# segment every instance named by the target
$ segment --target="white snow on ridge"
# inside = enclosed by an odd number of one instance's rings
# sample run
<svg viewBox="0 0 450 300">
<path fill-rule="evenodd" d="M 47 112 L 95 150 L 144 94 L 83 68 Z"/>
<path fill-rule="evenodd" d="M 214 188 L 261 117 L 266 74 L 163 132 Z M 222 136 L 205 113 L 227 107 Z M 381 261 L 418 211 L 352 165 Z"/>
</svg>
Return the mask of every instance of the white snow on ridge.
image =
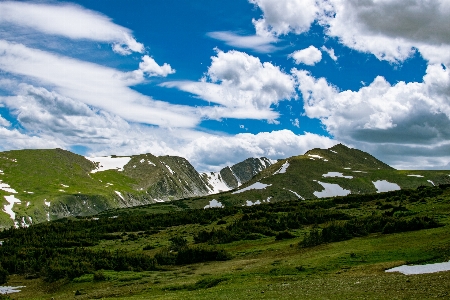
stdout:
<svg viewBox="0 0 450 300">
<path fill-rule="evenodd" d="M 258 189 L 264 189 L 269 186 L 271 186 L 271 184 L 265 184 L 258 182 L 255 183 L 247 187 L 237 191 L 236 191 L 231 194 L 243 193 L 242 192 L 254 189 L 260 190 Z"/>
<path fill-rule="evenodd" d="M 344 178 L 351 179 L 354 177 L 352 176 L 346 176 L 342 174 L 344 173 L 336 172 L 329 172 L 326 174 L 321 175 L 324 177 L 339 177 Z"/>
<path fill-rule="evenodd" d="M 167 163 L 161 162 L 169 171 L 173 176 L 174 172 L 174 170 L 173 172 L 171 168 L 169 168 L 171 167 L 166 164 Z"/>
<path fill-rule="evenodd" d="M 319 181 L 316 181 L 324 187 L 324 190 L 320 192 L 316 191 L 313 193 L 316 197 L 321 198 L 339 196 L 345 196 L 351 193 L 351 191 L 349 190 L 344 189 L 337 184 L 324 183 Z"/>
<path fill-rule="evenodd" d="M 412 177 L 417 177 L 421 178 L 425 176 L 419 175 L 414 175 L 416 174 L 413 175 L 412 173 L 411 175 L 407 175 L 407 176 Z"/>
<path fill-rule="evenodd" d="M 205 174 L 207 178 L 207 182 L 212 186 L 212 189 L 210 188 L 211 193 L 213 194 L 222 192 L 230 190 L 231 188 L 227 186 L 225 182 L 223 181 L 221 177 L 220 172 L 212 172 L 208 173 L 203 173 Z"/>
<path fill-rule="evenodd" d="M 423 265 L 411 265 L 413 266 L 404 265 L 386 270 L 385 272 L 398 272 L 402 273 L 406 275 L 411 275 L 420 274 L 433 273 L 445 271 L 450 271 L 450 261 L 446 262 Z"/>
<path fill-rule="evenodd" d="M 99 163 L 97 169 L 91 171 L 91 173 L 94 173 L 107 170 L 113 170 L 115 169 L 119 171 L 123 171 L 123 167 L 131 160 L 131 157 L 114 157 L 108 156 L 104 157 L 87 157 L 85 158 L 95 163 Z"/>
<path fill-rule="evenodd" d="M 22 202 L 13 195 L 8 195 L 10 196 L 4 196 L 4 197 L 8 202 L 10 204 L 4 205 L 4 212 L 10 215 L 11 218 L 14 222 L 15 218 L 15 213 L 12 209 L 15 203 L 20 203 Z"/>
<path fill-rule="evenodd" d="M 156 166 L 154 163 L 149 160 L 147 161 L 148 163 L 149 164 L 153 166 Z"/>
<path fill-rule="evenodd" d="M 336 154 L 338 154 L 336 151 L 329 149 L 328 150 Z"/>
<path fill-rule="evenodd" d="M 212 199 L 209 203 L 209 205 L 207 205 L 203 208 L 205 209 L 210 208 L 222 208 L 224 207 L 222 203 L 217 201 L 216 199 Z"/>
<path fill-rule="evenodd" d="M 286 173 L 287 169 L 289 166 L 290 165 L 288 161 L 286 161 L 279 170 L 274 173 L 273 175 L 279 174 Z"/>
<path fill-rule="evenodd" d="M 392 191 L 399 190 L 401 189 L 400 186 L 395 183 L 391 183 L 385 180 L 378 180 L 374 182 L 372 182 L 377 190 L 377 193 L 383 192 L 387 192 Z"/>
<path fill-rule="evenodd" d="M 115 191 L 115 192 L 121 199 L 125 201 L 124 197 L 122 195 L 119 191 Z"/>
<path fill-rule="evenodd" d="M 15 189 L 11 188 L 9 184 L 1 182 L 3 181 L 1 179 L 0 182 L 0 189 L 10 193 L 17 193 L 17 191 Z"/>
<path fill-rule="evenodd" d="M 306 200 L 304 198 L 294 191 L 287 189 L 285 189 L 292 193 L 296 195 L 299 199 Z"/>
</svg>

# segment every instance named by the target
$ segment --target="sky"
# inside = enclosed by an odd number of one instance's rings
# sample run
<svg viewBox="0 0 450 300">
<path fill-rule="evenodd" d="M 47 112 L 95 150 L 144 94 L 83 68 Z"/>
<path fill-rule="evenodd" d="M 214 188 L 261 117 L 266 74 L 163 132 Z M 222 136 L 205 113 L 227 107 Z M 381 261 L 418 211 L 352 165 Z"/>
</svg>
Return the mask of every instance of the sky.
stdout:
<svg viewBox="0 0 450 300">
<path fill-rule="evenodd" d="M 210 0 L 133 0 L 74 1 L 0 1 L 0 150 L 51 148 L 63 148 L 85 156 L 142 154 L 175 155 L 187 158 L 198 171 L 215 171 L 250 157 L 284 158 L 301 154 L 313 148 L 328 148 L 339 143 L 365 151 L 399 169 L 450 169 L 450 2 L 446 0 Z"/>
</svg>

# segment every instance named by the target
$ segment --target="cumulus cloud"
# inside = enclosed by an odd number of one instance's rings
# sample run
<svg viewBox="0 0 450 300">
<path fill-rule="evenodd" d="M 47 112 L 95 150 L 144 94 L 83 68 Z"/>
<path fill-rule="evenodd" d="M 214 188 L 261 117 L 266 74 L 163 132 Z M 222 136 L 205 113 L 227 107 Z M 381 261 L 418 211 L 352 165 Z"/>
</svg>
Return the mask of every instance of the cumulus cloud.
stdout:
<svg viewBox="0 0 450 300">
<path fill-rule="evenodd" d="M 83 39 L 109 43 L 113 44 L 113 50 L 118 53 L 124 55 L 130 54 L 136 52 L 142 53 L 144 50 L 144 45 L 136 41 L 129 29 L 123 27 L 113 23 L 110 18 L 95 12 L 73 4 L 55 4 L 36 3 L 13 1 L 4 1 L 0 3 L 0 24 L 8 25 L 9 24 L 27 28 L 50 35 L 56 35 L 72 39 L 81 40 Z"/>
<path fill-rule="evenodd" d="M 300 50 L 298 50 L 290 54 L 289 57 L 293 58 L 296 64 L 304 64 L 312 66 L 321 61 L 322 57 L 322 55 L 321 51 L 312 45 L 307 48 Z"/>
<path fill-rule="evenodd" d="M 201 108 L 202 114 L 208 117 L 216 119 L 225 117 L 234 118 L 265 119 L 269 120 L 278 118 L 278 114 L 271 109 L 271 105 L 276 104 L 280 101 L 290 99 L 295 97 L 295 82 L 291 75 L 284 73 L 279 67 L 267 62 L 262 63 L 258 58 L 239 51 L 233 51 L 225 52 L 218 50 L 217 56 L 212 57 L 212 62 L 204 78 L 200 82 L 186 81 L 177 81 L 164 83 L 162 86 L 169 87 L 173 87 L 196 95 L 204 100 L 218 104 L 220 106 L 211 106 Z"/>
<path fill-rule="evenodd" d="M 29 80 L 37 81 L 44 86 L 53 87 L 56 92 L 67 97 L 104 110 L 117 115 L 129 121 L 172 127 L 194 127 L 199 121 L 199 117 L 194 108 L 188 106 L 174 105 L 164 102 L 155 100 L 150 97 L 141 94 L 128 87 L 142 82 L 143 78 L 132 72 L 124 72 L 94 64 L 66 57 L 60 56 L 22 45 L 0 40 L 0 50 L 2 54 L 0 58 L 0 70 L 22 77 L 24 81 Z M 144 60 L 143 68 L 148 68 L 139 71 L 141 75 L 152 70 L 146 65 Z M 167 72 L 171 66 L 161 67 L 160 72 Z"/>
<path fill-rule="evenodd" d="M 228 31 L 219 31 L 217 32 L 211 32 L 207 34 L 210 37 L 224 42 L 228 45 L 234 47 L 247 49 L 251 49 L 257 52 L 264 53 L 268 53 L 276 51 L 278 48 L 272 44 L 279 41 L 279 39 L 272 35 L 260 36 L 262 35 L 251 35 L 245 36 L 241 35 Z"/>
<path fill-rule="evenodd" d="M 298 34 L 308 31 L 311 25 L 317 17 L 320 11 L 318 6 L 315 0 L 249 0 L 249 2 L 258 6 L 263 12 L 263 18 L 253 21 L 257 34 L 261 36 L 282 35 L 291 32 Z"/>
<path fill-rule="evenodd" d="M 450 25 L 450 3 L 445 0 L 422 1 L 416 0 L 351 1 L 343 0 L 310 0 L 306 1 L 298 0 L 248 0 L 262 9 L 263 15 L 261 19 L 254 21 L 255 29 L 262 35 L 280 35 L 292 32 L 298 34 L 308 31 L 311 24 L 316 21 L 325 27 L 327 36 L 338 38 L 341 43 L 350 48 L 363 52 L 374 54 L 378 59 L 393 62 L 401 62 L 408 58 L 417 50 L 431 63 L 450 63 L 450 33 L 448 29 Z"/>
<path fill-rule="evenodd" d="M 327 82 L 324 78 L 315 79 L 308 72 L 301 70 L 293 70 L 293 74 L 297 77 L 299 88 L 304 100 L 304 106 L 305 112 L 308 117 L 320 119 L 327 129 L 335 138 L 360 148 L 368 148 L 381 147 L 377 151 L 384 156 L 389 156 L 385 144 L 400 145 L 404 148 L 415 149 L 421 147 L 427 148 L 431 156 L 432 149 L 439 147 L 450 139 L 450 73 L 448 69 L 440 65 L 429 65 L 422 83 L 414 82 L 409 83 L 399 82 L 394 85 L 389 84 L 383 77 L 379 76 L 369 85 L 364 87 L 357 91 L 341 91 Z"/>
</svg>

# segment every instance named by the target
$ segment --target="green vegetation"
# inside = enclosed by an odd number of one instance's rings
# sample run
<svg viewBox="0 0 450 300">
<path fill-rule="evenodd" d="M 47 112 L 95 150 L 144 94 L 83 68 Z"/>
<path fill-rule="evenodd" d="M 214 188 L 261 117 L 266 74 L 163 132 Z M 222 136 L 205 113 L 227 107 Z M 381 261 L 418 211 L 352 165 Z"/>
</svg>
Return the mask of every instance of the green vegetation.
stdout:
<svg viewBox="0 0 450 300">
<path fill-rule="evenodd" d="M 259 298 L 282 299 L 288 297 L 296 299 L 345 299 L 358 297 L 370 299 L 391 298 L 421 298 L 448 297 L 450 272 L 408 276 L 392 273 L 384 273 L 385 269 L 408 263 L 442 262 L 450 259 L 450 185 L 435 187 L 422 187 L 418 189 L 301 201 L 282 201 L 252 206 L 233 206 L 215 209 L 186 210 L 172 203 L 171 209 L 165 209 L 165 204 L 106 212 L 95 217 L 78 217 L 34 225 L 28 228 L 10 229 L 0 232 L 0 237 L 4 242 L 0 250 L 0 262 L 10 285 L 24 285 L 22 291 L 13 295 L 13 299 L 47 299 L 51 297 L 85 299 L 192 299 Z"/>
</svg>

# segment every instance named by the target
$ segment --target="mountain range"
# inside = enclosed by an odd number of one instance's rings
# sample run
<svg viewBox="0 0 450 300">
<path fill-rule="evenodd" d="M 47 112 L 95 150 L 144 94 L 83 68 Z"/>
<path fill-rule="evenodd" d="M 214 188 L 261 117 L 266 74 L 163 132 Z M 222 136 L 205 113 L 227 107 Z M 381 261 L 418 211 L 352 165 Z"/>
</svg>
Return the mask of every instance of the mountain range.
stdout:
<svg viewBox="0 0 450 300">
<path fill-rule="evenodd" d="M 367 153 L 340 144 L 328 149 L 313 149 L 301 155 L 275 161 L 265 158 L 249 158 L 237 164 L 224 168 L 218 172 L 200 173 L 184 158 L 175 156 L 155 156 L 150 153 L 130 156 L 84 157 L 61 149 L 39 150 L 15 150 L 0 153 L 0 196 L 3 200 L 3 208 L 0 213 L 0 227 L 23 226 L 64 217 L 93 215 L 104 211 L 146 205 L 164 206 L 168 210 L 217 207 L 233 205 L 253 205 L 265 202 L 331 197 L 352 194 L 361 194 L 450 183 L 450 171 L 414 171 L 396 170 Z"/>
</svg>

